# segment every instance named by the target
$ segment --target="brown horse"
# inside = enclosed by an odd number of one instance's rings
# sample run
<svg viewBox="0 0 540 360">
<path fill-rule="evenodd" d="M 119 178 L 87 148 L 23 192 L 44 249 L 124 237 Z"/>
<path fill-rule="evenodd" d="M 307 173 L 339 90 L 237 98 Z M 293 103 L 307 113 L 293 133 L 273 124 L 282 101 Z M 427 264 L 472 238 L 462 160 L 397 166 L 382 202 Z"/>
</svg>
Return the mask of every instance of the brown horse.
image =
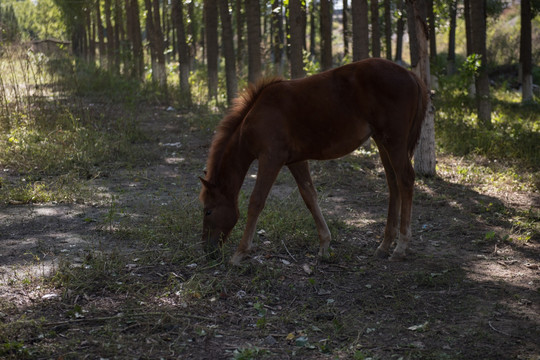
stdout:
<svg viewBox="0 0 540 360">
<path fill-rule="evenodd" d="M 376 252 L 376 256 L 387 257 L 394 239 L 397 244 L 391 259 L 403 259 L 411 237 L 410 225 L 414 180 L 415 174 L 410 161 L 419 136 L 426 109 L 427 97 L 425 86 L 415 74 L 392 62 L 381 59 L 367 59 L 324 72 L 307 78 L 287 81 L 278 79 L 267 80 L 247 90 L 235 103 L 227 115 L 220 123 L 211 145 L 205 179 L 201 178 L 202 186 L 200 199 L 204 206 L 202 241 L 207 252 L 216 251 L 225 241 L 239 218 L 238 195 L 249 167 L 258 158 L 258 171 L 255 186 L 249 201 L 246 228 L 237 250 L 230 261 L 237 265 L 251 248 L 258 218 L 271 188 L 281 168 L 286 165 L 296 180 L 300 193 L 315 221 L 320 241 L 319 256 L 327 255 L 331 236 L 318 204 L 308 165 L 309 159 L 322 160 L 339 158 L 355 150 L 371 136 L 377 144 L 389 187 L 389 200 L 388 215 L 384 238 Z"/>
</svg>

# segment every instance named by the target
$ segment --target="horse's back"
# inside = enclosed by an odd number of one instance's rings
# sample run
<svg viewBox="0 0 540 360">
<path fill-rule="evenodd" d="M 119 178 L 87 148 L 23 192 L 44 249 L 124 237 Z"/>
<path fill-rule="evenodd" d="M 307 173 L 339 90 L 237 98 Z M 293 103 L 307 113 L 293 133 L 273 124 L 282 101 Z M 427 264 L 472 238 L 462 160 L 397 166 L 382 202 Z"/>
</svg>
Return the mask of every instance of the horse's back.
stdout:
<svg viewBox="0 0 540 360">
<path fill-rule="evenodd" d="M 410 72 L 397 64 L 381 59 L 368 59 L 353 63 L 306 78 L 279 82 L 266 87 L 247 117 L 244 126 L 245 137 L 257 148 L 254 152 L 259 152 L 266 148 L 287 148 L 289 162 L 310 159 L 327 159 L 340 157 L 354 150 L 373 134 L 388 130 L 393 137 L 407 132 L 409 119 L 416 106 L 416 99 L 418 95 L 417 84 Z"/>
</svg>

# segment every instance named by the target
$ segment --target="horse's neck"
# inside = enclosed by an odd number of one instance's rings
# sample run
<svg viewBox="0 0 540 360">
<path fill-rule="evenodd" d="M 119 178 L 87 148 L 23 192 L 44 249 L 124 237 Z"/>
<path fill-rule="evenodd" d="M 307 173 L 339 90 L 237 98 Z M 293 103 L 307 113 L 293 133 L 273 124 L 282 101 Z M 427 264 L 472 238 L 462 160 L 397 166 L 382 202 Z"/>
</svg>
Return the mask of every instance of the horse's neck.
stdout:
<svg viewBox="0 0 540 360">
<path fill-rule="evenodd" d="M 222 158 L 216 172 L 219 181 L 217 182 L 222 189 L 224 194 L 232 199 L 236 202 L 238 198 L 238 195 L 248 170 L 254 159 L 242 146 L 241 142 L 237 140 L 236 136 L 233 136 L 225 150 Z"/>
</svg>

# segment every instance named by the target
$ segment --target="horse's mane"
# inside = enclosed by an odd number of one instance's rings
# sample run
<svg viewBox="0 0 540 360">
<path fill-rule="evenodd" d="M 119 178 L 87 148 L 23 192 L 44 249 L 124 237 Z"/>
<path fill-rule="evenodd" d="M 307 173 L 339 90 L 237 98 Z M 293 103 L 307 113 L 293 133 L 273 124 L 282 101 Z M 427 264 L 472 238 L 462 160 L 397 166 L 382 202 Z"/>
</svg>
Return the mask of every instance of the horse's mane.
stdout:
<svg viewBox="0 0 540 360">
<path fill-rule="evenodd" d="M 272 84 L 283 81 L 283 79 L 278 77 L 261 79 L 256 85 L 250 83 L 247 89 L 242 92 L 233 102 L 226 115 L 220 122 L 214 135 L 210 149 L 206 168 L 208 172 L 206 178 L 212 182 L 211 176 L 215 173 L 221 161 L 225 148 L 233 135 L 240 126 L 245 117 L 256 101 L 264 88 Z"/>
</svg>

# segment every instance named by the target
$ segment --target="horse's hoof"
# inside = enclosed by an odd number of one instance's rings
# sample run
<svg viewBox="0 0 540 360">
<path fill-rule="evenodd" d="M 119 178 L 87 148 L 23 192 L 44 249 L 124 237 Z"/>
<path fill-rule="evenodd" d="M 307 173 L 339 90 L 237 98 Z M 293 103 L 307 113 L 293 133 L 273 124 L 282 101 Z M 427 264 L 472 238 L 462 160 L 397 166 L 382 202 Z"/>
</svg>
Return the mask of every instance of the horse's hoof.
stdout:
<svg viewBox="0 0 540 360">
<path fill-rule="evenodd" d="M 397 262 L 401 262 L 406 260 L 406 256 L 405 252 L 401 253 L 397 253 L 394 251 L 392 255 L 389 259 L 391 261 Z"/>
<path fill-rule="evenodd" d="M 328 249 L 328 247 L 324 248 L 320 248 L 320 249 L 318 253 L 318 257 L 322 259 L 325 259 L 330 257 L 330 253 Z"/>
<path fill-rule="evenodd" d="M 379 247 L 375 250 L 374 256 L 381 259 L 387 259 L 389 256 L 390 255 L 389 252 Z"/>
<path fill-rule="evenodd" d="M 230 260 L 230 264 L 236 266 L 240 266 L 241 264 L 242 259 L 245 257 L 245 254 L 237 252 L 235 252 L 231 258 Z"/>
</svg>

